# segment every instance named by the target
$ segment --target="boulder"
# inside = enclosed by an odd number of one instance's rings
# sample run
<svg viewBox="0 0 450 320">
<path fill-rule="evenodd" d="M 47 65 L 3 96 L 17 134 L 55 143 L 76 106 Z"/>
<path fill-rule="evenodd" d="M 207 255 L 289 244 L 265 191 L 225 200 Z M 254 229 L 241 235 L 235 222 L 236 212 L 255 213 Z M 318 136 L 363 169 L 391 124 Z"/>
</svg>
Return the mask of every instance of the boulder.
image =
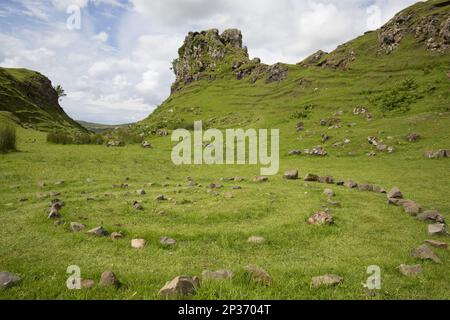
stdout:
<svg viewBox="0 0 450 320">
<path fill-rule="evenodd" d="M 132 205 L 133 205 L 133 209 L 137 210 L 141 210 L 139 211 L 143 210 L 143 207 L 141 203 L 137 201 L 134 201 Z"/>
<path fill-rule="evenodd" d="M 422 269 L 421 265 L 405 265 L 403 264 L 398 267 L 399 272 L 404 275 L 408 277 L 415 277 L 421 274 L 423 270 Z"/>
<path fill-rule="evenodd" d="M 106 231 L 103 227 L 99 226 L 100 227 L 97 227 L 86 232 L 90 235 L 102 237 L 107 236 L 109 235 L 108 231 Z"/>
<path fill-rule="evenodd" d="M 379 186 L 374 186 L 373 188 L 373 192 L 385 194 L 388 192 L 386 190 Z"/>
<path fill-rule="evenodd" d="M 15 286 L 19 284 L 21 280 L 16 274 L 8 272 L 0 272 L 0 289 L 7 289 Z"/>
<path fill-rule="evenodd" d="M 449 150 L 445 150 L 441 149 L 440 150 L 428 151 L 425 153 L 425 157 L 429 158 L 430 159 L 438 159 L 443 158 L 450 157 L 450 152 Z"/>
<path fill-rule="evenodd" d="M 74 232 L 78 232 L 82 231 L 85 227 L 86 226 L 82 224 L 77 222 L 71 222 L 70 225 L 70 229 Z"/>
<path fill-rule="evenodd" d="M 436 263 L 440 263 L 441 261 L 437 255 L 426 245 L 425 244 L 411 251 L 411 255 L 416 258 L 418 258 L 422 260 L 430 260 Z"/>
<path fill-rule="evenodd" d="M 334 178 L 331 176 L 322 176 L 318 178 L 318 182 L 323 183 L 329 184 L 333 184 L 334 182 Z"/>
<path fill-rule="evenodd" d="M 265 176 L 259 176 L 254 178 L 254 182 L 268 182 L 269 180 L 269 178 Z"/>
<path fill-rule="evenodd" d="M 434 221 L 438 223 L 445 223 L 445 220 L 443 216 L 436 210 L 429 210 L 417 215 L 416 219 L 420 221 Z"/>
<path fill-rule="evenodd" d="M 446 228 L 445 224 L 439 223 L 435 224 L 428 225 L 428 234 L 431 235 L 443 235 L 447 234 Z"/>
<path fill-rule="evenodd" d="M 343 278 L 337 275 L 329 274 L 327 275 L 313 277 L 311 281 L 311 286 L 315 288 L 318 288 L 324 286 L 329 287 L 338 285 L 343 283 Z"/>
<path fill-rule="evenodd" d="M 198 277 L 184 276 L 178 276 L 171 281 L 166 283 L 164 287 L 159 290 L 159 296 L 163 297 L 176 296 L 186 296 L 195 294 L 196 288 L 200 287 L 200 280 Z"/>
<path fill-rule="evenodd" d="M 344 184 L 345 187 L 353 189 L 358 187 L 358 184 L 355 182 L 351 180 L 347 180 L 349 181 L 345 181 Z"/>
<path fill-rule="evenodd" d="M 330 225 L 334 223 L 334 220 L 332 214 L 329 212 L 325 212 L 324 211 L 316 213 L 307 220 L 307 223 L 313 225 Z"/>
<path fill-rule="evenodd" d="M 103 272 L 100 279 L 99 284 L 100 286 L 107 287 L 113 287 L 118 288 L 122 285 L 121 284 L 117 277 L 112 271 L 108 270 L 104 272 Z"/>
<path fill-rule="evenodd" d="M 143 189 L 138 190 L 136 191 L 137 195 L 141 195 L 141 196 L 146 194 L 145 190 Z"/>
<path fill-rule="evenodd" d="M 273 282 L 272 278 L 267 271 L 259 267 L 254 265 L 252 265 L 245 267 L 245 269 L 246 273 L 250 275 L 252 280 L 255 282 L 260 283 L 267 286 L 271 286 Z"/>
<path fill-rule="evenodd" d="M 234 275 L 234 273 L 232 271 L 223 269 L 221 270 L 214 271 L 204 270 L 202 273 L 202 279 L 213 280 L 224 280 L 231 279 Z"/>
<path fill-rule="evenodd" d="M 160 240 L 160 244 L 164 245 L 165 246 L 174 246 L 177 242 L 177 241 L 171 238 L 167 237 L 161 237 Z"/>
<path fill-rule="evenodd" d="M 288 180 L 294 180 L 298 179 L 299 174 L 298 170 L 288 170 L 290 171 L 286 171 L 284 175 L 284 178 Z"/>
<path fill-rule="evenodd" d="M 446 249 L 448 248 L 448 244 L 444 242 L 433 240 L 426 240 L 425 242 L 433 247 L 442 249 Z"/>
<path fill-rule="evenodd" d="M 317 182 L 319 180 L 319 176 L 311 173 L 309 173 L 304 177 L 304 181 L 311 182 Z"/>
<path fill-rule="evenodd" d="M 167 201 L 168 199 L 163 195 L 159 195 L 155 197 L 155 201 Z"/>
<path fill-rule="evenodd" d="M 144 248 L 146 244 L 146 240 L 142 239 L 132 239 L 131 242 L 131 247 L 135 249 L 140 249 Z"/>
<path fill-rule="evenodd" d="M 402 203 L 402 205 L 404 209 L 404 211 L 412 216 L 417 216 L 422 210 L 421 206 L 415 202 L 411 200 L 407 200 Z"/>
<path fill-rule="evenodd" d="M 335 196 L 335 192 L 331 189 L 325 189 L 323 193 L 325 195 L 329 197 L 333 197 Z"/>
<path fill-rule="evenodd" d="M 372 192 L 374 189 L 373 185 L 369 184 L 361 184 L 356 187 L 360 190 L 358 191 L 368 192 Z"/>
<path fill-rule="evenodd" d="M 120 232 L 113 232 L 111 235 L 111 239 L 114 240 L 118 240 L 123 238 L 124 237 L 122 233 Z"/>
<path fill-rule="evenodd" d="M 403 199 L 403 195 L 399 188 L 397 187 L 393 187 L 389 193 L 388 193 L 387 197 L 390 199 Z"/>
</svg>

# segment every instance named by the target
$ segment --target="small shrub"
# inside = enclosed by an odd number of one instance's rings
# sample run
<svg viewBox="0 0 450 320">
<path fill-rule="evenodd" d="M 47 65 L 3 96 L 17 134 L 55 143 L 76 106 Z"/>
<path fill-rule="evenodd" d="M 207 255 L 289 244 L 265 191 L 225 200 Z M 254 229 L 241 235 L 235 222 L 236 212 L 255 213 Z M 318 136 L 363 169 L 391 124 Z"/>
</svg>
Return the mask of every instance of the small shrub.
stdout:
<svg viewBox="0 0 450 320">
<path fill-rule="evenodd" d="M 382 112 L 384 113 L 396 111 L 403 112 L 409 111 L 412 103 L 421 98 L 421 96 L 418 90 L 419 86 L 414 80 L 410 79 L 406 79 L 391 89 L 387 90 L 371 100 L 371 102 L 379 106 Z"/>
<path fill-rule="evenodd" d="M 96 144 L 100 145 L 104 143 L 104 139 L 102 135 L 98 134 L 76 133 L 72 134 L 67 132 L 58 131 L 54 131 L 47 134 L 47 142 L 58 144 L 66 145 L 73 144 L 81 145 L 90 144 Z"/>
<path fill-rule="evenodd" d="M 0 127 L 0 152 L 3 153 L 16 150 L 16 130 L 14 126 L 6 124 L 1 124 Z"/>
<path fill-rule="evenodd" d="M 291 116 L 291 119 L 304 119 L 308 118 L 315 107 L 315 105 L 311 104 L 309 104 L 305 106 L 300 110 L 295 111 Z"/>
</svg>

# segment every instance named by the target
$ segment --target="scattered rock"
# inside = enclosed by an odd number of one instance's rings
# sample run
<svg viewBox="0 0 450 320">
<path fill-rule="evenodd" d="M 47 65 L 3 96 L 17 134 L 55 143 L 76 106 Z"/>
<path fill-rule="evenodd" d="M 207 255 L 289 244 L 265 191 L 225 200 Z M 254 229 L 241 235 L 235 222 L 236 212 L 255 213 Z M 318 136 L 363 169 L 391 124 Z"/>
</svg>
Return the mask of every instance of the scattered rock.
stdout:
<svg viewBox="0 0 450 320">
<path fill-rule="evenodd" d="M 425 242 L 430 245 L 436 248 L 445 249 L 449 248 L 448 247 L 448 244 L 444 242 L 433 240 L 426 240 Z"/>
<path fill-rule="evenodd" d="M 176 240 L 175 240 L 171 238 L 165 237 L 161 237 L 160 239 L 160 243 L 165 246 L 173 246 L 177 243 Z"/>
<path fill-rule="evenodd" d="M 398 268 L 401 274 L 402 274 L 409 277 L 415 277 L 421 274 L 423 270 L 422 269 L 421 265 L 405 265 L 403 264 L 398 267 Z"/>
<path fill-rule="evenodd" d="M 223 269 L 221 270 L 214 271 L 204 270 L 202 273 L 202 279 L 213 280 L 224 280 L 231 279 L 234 275 L 234 273 L 232 271 Z"/>
<path fill-rule="evenodd" d="M 200 280 L 198 277 L 182 276 L 178 276 L 171 281 L 166 283 L 164 287 L 159 291 L 159 296 L 163 297 L 174 296 L 186 296 L 195 294 L 196 288 L 200 287 Z"/>
<path fill-rule="evenodd" d="M 374 186 L 373 188 L 373 192 L 385 194 L 387 193 L 387 191 L 379 186 Z"/>
<path fill-rule="evenodd" d="M 121 283 L 113 272 L 108 270 L 102 273 L 99 283 L 100 286 L 108 287 L 113 286 L 111 287 L 119 288 L 121 285 Z"/>
<path fill-rule="evenodd" d="M 253 265 L 245 267 L 246 272 L 250 275 L 253 281 L 259 283 L 263 284 L 267 286 L 271 286 L 273 282 L 272 278 L 267 271 L 257 266 Z"/>
<path fill-rule="evenodd" d="M 59 192 L 52 191 L 48 193 L 50 194 L 49 195 L 52 197 L 56 197 L 62 194 Z"/>
<path fill-rule="evenodd" d="M 328 154 L 326 150 L 321 146 L 315 146 L 317 147 L 313 147 L 310 151 L 310 149 L 305 149 L 304 152 L 306 154 L 318 156 L 326 156 Z"/>
<path fill-rule="evenodd" d="M 157 195 L 159 196 L 155 197 L 155 201 L 167 201 L 168 199 L 163 195 Z"/>
<path fill-rule="evenodd" d="M 141 210 L 139 211 L 143 210 L 143 207 L 141 203 L 137 201 L 134 201 L 133 204 L 132 203 L 134 209 L 137 210 Z"/>
<path fill-rule="evenodd" d="M 16 274 L 8 272 L 0 272 L 0 288 L 3 289 L 7 289 L 15 286 L 19 284 L 21 280 Z"/>
<path fill-rule="evenodd" d="M 123 238 L 123 234 L 120 232 L 113 232 L 111 235 L 111 239 L 114 240 L 118 240 Z"/>
<path fill-rule="evenodd" d="M 304 124 L 303 122 L 299 122 L 298 124 L 297 122 L 296 129 L 297 132 L 302 131 L 306 128 L 304 128 Z"/>
<path fill-rule="evenodd" d="M 143 189 L 138 190 L 136 191 L 137 195 L 138 195 L 142 196 L 146 194 L 145 190 Z"/>
<path fill-rule="evenodd" d="M 419 134 L 415 133 L 409 133 L 406 137 L 406 139 L 410 142 L 416 142 L 422 137 Z"/>
<path fill-rule="evenodd" d="M 330 176 L 322 176 L 318 178 L 318 182 L 323 183 L 329 184 L 333 184 L 334 182 L 334 178 Z"/>
<path fill-rule="evenodd" d="M 77 222 L 71 222 L 70 225 L 70 229 L 74 232 L 78 232 L 82 231 L 85 227 L 86 226 L 82 224 Z"/>
<path fill-rule="evenodd" d="M 358 184 L 355 182 L 351 180 L 347 180 L 349 181 L 345 181 L 344 184 L 345 187 L 353 189 L 358 187 Z"/>
<path fill-rule="evenodd" d="M 394 187 L 387 195 L 388 199 L 403 199 L 403 195 L 401 191 L 400 191 L 398 187 Z"/>
<path fill-rule="evenodd" d="M 317 182 L 319 180 L 319 176 L 311 173 L 309 173 L 304 177 L 304 181 L 311 182 Z"/>
<path fill-rule="evenodd" d="M 259 176 L 254 178 L 254 182 L 268 182 L 269 180 L 269 178 L 265 176 Z"/>
<path fill-rule="evenodd" d="M 428 234 L 431 235 L 442 235 L 447 234 L 446 228 L 445 224 L 439 223 L 435 224 L 428 225 Z"/>
<path fill-rule="evenodd" d="M 373 189 L 373 185 L 369 184 L 362 184 L 358 185 L 358 187 L 359 191 L 368 192 L 372 192 L 374 188 Z"/>
<path fill-rule="evenodd" d="M 434 221 L 440 223 L 445 223 L 445 220 L 443 216 L 436 210 L 429 210 L 417 215 L 417 217 L 416 218 L 421 221 Z"/>
<path fill-rule="evenodd" d="M 123 147 L 125 146 L 124 142 L 117 140 L 110 140 L 112 141 L 108 141 L 106 145 L 108 147 Z"/>
<path fill-rule="evenodd" d="M 439 263 L 441 262 L 437 255 L 426 245 L 425 244 L 411 251 L 411 255 L 414 257 L 424 260 L 431 260 L 435 262 L 435 263 Z"/>
<path fill-rule="evenodd" d="M 335 192 L 331 189 L 325 189 L 323 193 L 325 195 L 329 197 L 333 197 L 335 196 Z"/>
<path fill-rule="evenodd" d="M 141 145 L 143 148 L 152 148 L 152 147 L 151 143 L 147 141 L 143 141 Z"/>
<path fill-rule="evenodd" d="M 219 189 L 223 188 L 223 185 L 214 183 L 212 183 L 209 185 L 209 189 Z"/>
<path fill-rule="evenodd" d="M 268 75 L 266 79 L 266 83 L 279 82 L 285 79 L 286 79 L 288 71 L 287 67 L 283 64 L 280 63 L 276 63 L 268 68 L 268 72 L 267 70 Z"/>
<path fill-rule="evenodd" d="M 248 243 L 253 244 L 261 244 L 265 243 L 265 238 L 260 236 L 252 236 L 247 239 L 247 241 Z"/>
<path fill-rule="evenodd" d="M 53 208 L 51 208 L 47 218 L 50 219 L 59 219 L 61 218 L 61 214 L 60 214 L 59 210 L 57 210 Z"/>
<path fill-rule="evenodd" d="M 302 154 L 300 150 L 290 150 L 288 154 L 290 156 L 300 155 Z"/>
<path fill-rule="evenodd" d="M 284 178 L 288 180 L 294 180 L 298 179 L 299 174 L 298 171 L 299 170 L 288 170 L 290 171 L 286 171 L 284 175 Z"/>
<path fill-rule="evenodd" d="M 439 150 L 431 151 L 427 151 L 424 156 L 430 159 L 436 159 L 450 157 L 450 150 L 445 150 L 441 149 Z"/>
<path fill-rule="evenodd" d="M 136 249 L 140 249 L 144 248 L 146 244 L 146 240 L 142 239 L 132 239 L 131 242 L 131 247 Z"/>
<path fill-rule="evenodd" d="M 329 287 L 338 285 L 343 283 L 343 278 L 337 275 L 329 274 L 330 275 L 325 275 L 321 276 L 313 277 L 311 282 L 311 286 L 315 288 L 320 288 L 318 287 L 324 286 Z"/>
<path fill-rule="evenodd" d="M 329 212 L 322 211 L 317 213 L 316 213 L 307 220 L 308 224 L 315 225 L 330 225 L 334 223 L 334 220 L 332 214 Z"/>
<path fill-rule="evenodd" d="M 404 209 L 404 211 L 412 216 L 417 216 L 422 210 L 421 206 L 415 202 L 410 200 L 409 200 L 402 202 L 402 205 Z"/>
<path fill-rule="evenodd" d="M 99 226 L 101 227 L 97 227 L 86 232 L 90 235 L 102 237 L 107 236 L 109 235 L 108 231 L 106 231 L 103 227 Z"/>
<path fill-rule="evenodd" d="M 327 202 L 329 205 L 340 208 L 341 206 L 342 205 L 338 202 L 334 201 L 330 199 L 328 199 Z"/>
</svg>

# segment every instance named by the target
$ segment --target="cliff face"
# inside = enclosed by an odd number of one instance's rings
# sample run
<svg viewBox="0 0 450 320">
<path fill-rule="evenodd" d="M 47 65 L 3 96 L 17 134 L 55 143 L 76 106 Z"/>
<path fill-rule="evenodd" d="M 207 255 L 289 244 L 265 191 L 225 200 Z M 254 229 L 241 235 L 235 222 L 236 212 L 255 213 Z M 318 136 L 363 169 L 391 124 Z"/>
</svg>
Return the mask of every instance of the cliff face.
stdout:
<svg viewBox="0 0 450 320">
<path fill-rule="evenodd" d="M 282 80 L 286 77 L 287 69 L 281 64 L 277 64 L 273 66 L 269 66 L 262 64 L 259 58 L 249 59 L 247 48 L 243 44 L 243 40 L 241 31 L 236 29 L 229 29 L 220 34 L 217 28 L 199 32 L 190 32 L 185 39 L 183 44 L 178 51 L 179 57 L 173 61 L 173 69 L 176 76 L 176 80 L 172 87 L 172 93 L 181 89 L 183 85 L 202 79 L 208 79 L 213 80 L 220 74 L 232 72 L 236 79 L 241 80 L 248 77 L 253 82 L 265 76 L 268 83 Z"/>
<path fill-rule="evenodd" d="M 67 129 L 86 130 L 69 117 L 59 105 L 58 96 L 49 79 L 37 72 L 24 69 L 16 69 L 0 68 L 0 111 L 8 112 L 14 115 L 24 127 L 30 127 L 42 130 L 51 130 L 55 128 Z"/>
</svg>

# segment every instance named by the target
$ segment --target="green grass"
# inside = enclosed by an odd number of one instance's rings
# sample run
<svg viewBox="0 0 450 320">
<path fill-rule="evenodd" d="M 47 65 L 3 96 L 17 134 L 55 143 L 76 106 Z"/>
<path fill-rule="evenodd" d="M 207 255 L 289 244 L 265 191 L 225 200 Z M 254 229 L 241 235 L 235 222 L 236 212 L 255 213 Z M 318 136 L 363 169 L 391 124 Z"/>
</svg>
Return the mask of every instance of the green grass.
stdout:
<svg viewBox="0 0 450 320">
<path fill-rule="evenodd" d="M 0 156 L 0 269 L 18 273 L 24 279 L 19 286 L 0 292 L 0 299 L 156 299 L 158 291 L 166 282 L 179 275 L 200 275 L 203 270 L 229 268 L 237 274 L 233 280 L 222 282 L 204 282 L 193 299 L 369 299 L 362 285 L 369 275 L 365 273 L 369 265 L 379 265 L 382 271 L 382 288 L 373 299 L 450 299 L 449 250 L 433 249 L 442 260 L 441 264 L 422 262 L 410 256 L 410 251 L 429 239 L 426 223 L 418 222 L 399 208 L 387 205 L 385 195 L 363 192 L 332 186 L 343 208 L 333 210 L 336 221 L 334 226 L 314 227 L 306 224 L 306 219 L 327 204 L 323 191 L 328 185 L 283 180 L 282 173 L 288 169 L 299 169 L 302 177 L 309 172 L 378 185 L 388 189 L 398 185 L 407 198 L 415 200 L 427 209 L 436 208 L 449 220 L 450 159 L 429 160 L 422 155 L 427 150 L 450 149 L 450 84 L 447 74 L 450 69 L 448 54 L 431 54 L 411 36 L 406 36 L 398 49 L 389 55 L 377 54 L 377 33 L 372 32 L 347 43 L 331 55 L 337 61 L 342 53 L 353 49 L 357 58 L 346 71 L 290 65 L 287 80 L 266 85 L 264 77 L 252 84 L 246 79 L 237 81 L 226 64 L 217 66 L 217 77 L 215 81 L 201 80 L 185 86 L 166 100 L 149 118 L 137 124 L 129 135 L 143 134 L 153 144 L 154 149 L 144 149 L 132 143 L 118 149 L 92 145 L 68 146 L 48 144 L 44 133 L 18 128 L 18 152 Z M 171 137 L 157 138 L 150 133 L 158 128 L 190 127 L 194 120 L 203 120 L 205 128 L 280 128 L 280 173 L 261 185 L 250 181 L 259 174 L 259 166 L 174 166 L 170 159 Z M 37 193 L 59 191 L 66 205 L 62 211 L 65 222 L 82 222 L 88 229 L 101 225 L 111 232 L 124 231 L 125 238 L 118 241 L 71 233 L 67 225 L 57 226 L 47 220 L 45 211 L 52 198 L 38 199 Z M 98 280 L 103 270 L 112 269 L 128 287 L 117 290 L 97 288 L 70 292 L 65 286 L 67 266 L 80 265 L 83 278 Z M 417 85 L 418 99 L 408 99 L 408 108 L 388 113 L 373 101 L 389 92 L 405 79 L 412 79 Z M 273 277 L 273 287 L 265 287 L 250 282 L 242 270 L 248 264 L 255 264 L 267 270 Z M 333 272 L 344 277 L 344 283 L 336 288 L 311 289 L 309 285 L 312 277 Z M 323 145 L 329 153 L 328 157 L 286 156 L 290 150 L 310 148 L 320 144 L 323 133 L 332 137 Z M 380 153 L 375 157 L 366 156 L 373 148 L 367 142 L 368 136 L 375 136 L 396 149 L 392 154 Z M 221 182 L 226 186 L 216 196 L 207 192 L 207 186 L 223 177 L 246 176 L 247 181 L 240 183 Z M 399 264 L 419 264 L 423 266 L 425 272 L 417 278 L 403 277 L 396 268 Z M 436 0 L 414 6 L 420 15 L 449 11 L 446 7 L 429 10 Z M 366 106 L 375 118 L 371 122 L 353 114 L 352 109 L 358 106 Z M 321 119 L 341 118 L 342 128 L 330 129 L 319 125 Z M 148 240 L 148 246 L 139 252 L 130 247 L 130 239 L 139 237 Z M 158 241 L 161 236 L 169 236 L 179 241 L 173 249 L 162 248 Z M 264 236 L 268 242 L 259 246 L 248 245 L 246 239 L 253 235 Z M 406 142 L 406 134 L 417 132 L 423 137 L 416 143 Z M 225 200 L 224 193 L 237 183 L 243 189 L 233 191 L 234 198 Z M 132 210 L 131 202 L 140 199 L 145 207 L 141 213 Z M 194 178 L 203 187 L 187 188 L 186 176 Z M 129 190 L 112 188 L 113 184 L 123 183 L 129 177 Z M 152 200 L 161 193 L 174 200 L 162 203 Z M 296 132 L 296 123 L 304 121 L 306 131 Z M 134 192 L 144 187 L 148 194 L 139 198 Z M 348 138 L 351 142 L 339 148 L 332 145 Z M 39 188 L 38 181 L 46 181 L 47 187 Z M 65 180 L 65 185 L 55 186 L 55 181 Z M 315 106 L 298 119 L 309 105 Z M 448 242 L 448 237 L 441 236 L 436 239 Z M 97 201 L 86 201 L 94 195 Z M 226 57 L 227 64 L 235 57 Z M 163 209 L 167 215 L 157 215 Z"/>
<path fill-rule="evenodd" d="M 327 202 L 322 192 L 327 185 L 283 180 L 281 174 L 285 169 L 298 168 L 302 174 L 313 172 L 378 184 L 384 187 L 399 186 L 407 197 L 414 199 L 427 208 L 437 208 L 449 220 L 448 183 L 449 162 L 445 159 L 433 161 L 424 159 L 421 154 L 422 145 L 392 155 L 370 158 L 362 155 L 350 158 L 333 155 L 327 158 L 282 158 L 280 174 L 270 178 L 270 183 L 260 184 L 249 181 L 260 172 L 257 166 L 173 166 L 170 161 L 170 142 L 168 138 L 154 139 L 155 149 L 146 150 L 134 145 L 113 149 L 102 146 L 62 146 L 45 143 L 45 134 L 19 129 L 19 148 L 22 152 L 0 156 L 1 183 L 0 238 L 0 269 L 18 273 L 23 279 L 20 286 L 0 292 L 0 299 L 156 299 L 158 290 L 169 280 L 180 274 L 198 275 L 205 269 L 229 268 L 237 273 L 233 280 L 217 283 L 204 282 L 194 299 L 367 299 L 362 283 L 367 279 L 366 268 L 370 265 L 379 265 L 382 270 L 382 289 L 374 299 L 449 299 L 448 251 L 435 249 L 443 264 L 423 263 L 424 274 L 417 278 L 405 278 L 396 269 L 399 265 L 421 263 L 409 255 L 409 251 L 427 240 L 426 223 L 417 222 L 397 207 L 388 206 L 384 195 L 369 193 L 333 186 L 343 207 L 334 210 L 336 225 L 329 227 L 314 227 L 306 225 L 305 220 Z M 83 222 L 89 229 L 102 224 L 109 231 L 124 231 L 124 240 L 113 241 L 108 238 L 92 238 L 83 233 L 73 234 L 66 226 L 56 226 L 46 219 L 45 211 L 51 199 L 37 199 L 37 192 L 59 191 L 66 205 L 62 211 L 64 220 Z M 70 291 L 65 288 L 66 268 L 74 264 L 80 266 L 83 277 L 98 280 L 103 270 L 112 269 L 128 287 L 117 290 L 95 288 L 91 290 Z M 242 270 L 247 264 L 256 264 L 266 269 L 274 279 L 273 288 L 250 283 Z M 314 290 L 308 286 L 312 276 L 335 272 L 345 278 L 344 285 L 335 288 Z M 207 192 L 206 185 L 228 176 L 243 176 L 249 180 L 242 183 L 221 182 L 226 186 L 217 197 Z M 130 240 L 136 236 L 149 240 L 146 249 L 136 251 L 130 247 Z M 179 242 L 172 250 L 161 247 L 157 241 L 163 236 L 174 237 Z M 191 204 L 159 203 L 153 200 L 159 193 L 178 201 L 189 200 Z M 267 243 L 260 246 L 248 245 L 245 240 L 252 235 L 265 236 Z M 244 189 L 234 191 L 234 199 L 224 199 L 223 193 L 237 183 Z M 145 210 L 137 213 L 131 209 L 131 201 L 141 199 Z M 186 176 L 191 176 L 204 187 L 186 188 Z M 126 176 L 130 178 L 129 190 L 112 188 L 112 184 L 123 183 Z M 139 197 L 133 192 L 145 186 L 148 195 Z M 434 122 L 448 125 L 448 118 L 438 118 Z M 86 201 L 87 196 L 98 196 L 98 201 Z M 38 187 L 38 181 L 46 181 L 47 187 Z M 60 180 L 66 181 L 61 187 L 53 184 Z M 166 216 L 157 215 L 160 210 L 166 210 Z"/>
</svg>

